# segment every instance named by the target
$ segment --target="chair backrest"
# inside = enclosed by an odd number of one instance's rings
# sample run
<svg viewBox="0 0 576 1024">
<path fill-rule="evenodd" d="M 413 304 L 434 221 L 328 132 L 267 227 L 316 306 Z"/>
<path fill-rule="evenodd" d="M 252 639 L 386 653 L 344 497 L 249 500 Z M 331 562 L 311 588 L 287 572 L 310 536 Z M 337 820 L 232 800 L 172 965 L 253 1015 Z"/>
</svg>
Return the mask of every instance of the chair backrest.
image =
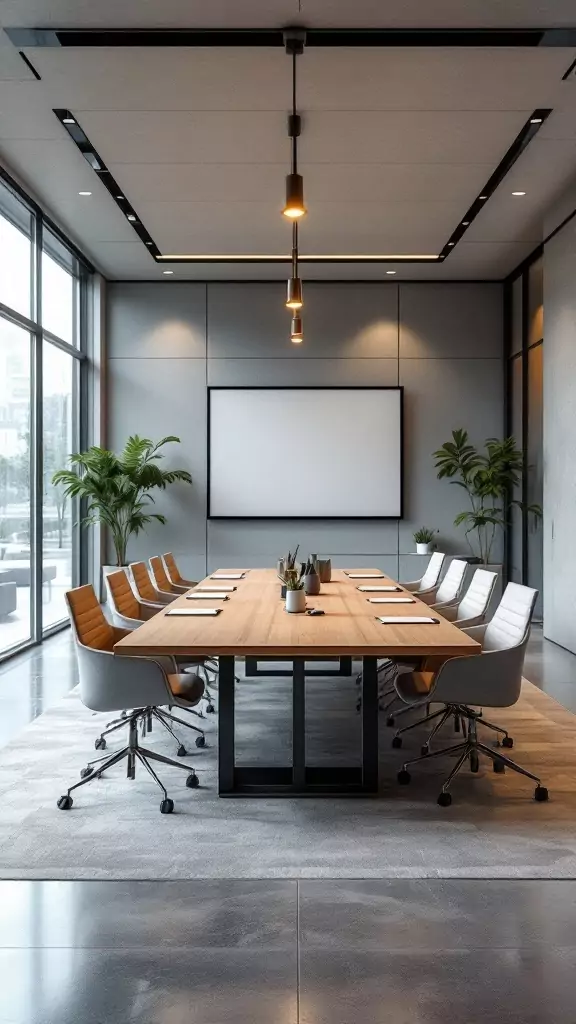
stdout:
<svg viewBox="0 0 576 1024">
<path fill-rule="evenodd" d="M 445 554 L 440 552 L 434 552 L 431 557 L 425 572 L 420 582 L 420 590 L 428 589 L 436 586 L 442 569 L 445 558 Z"/>
<path fill-rule="evenodd" d="M 143 562 L 131 563 L 129 567 L 137 594 L 141 600 L 145 601 L 158 603 L 158 594 L 152 582 L 147 565 Z"/>
<path fill-rule="evenodd" d="M 110 651 L 114 643 L 114 635 L 113 628 L 106 618 L 99 603 L 92 585 L 85 585 L 67 592 L 65 596 L 75 637 L 79 643 L 92 649 Z"/>
<path fill-rule="evenodd" d="M 456 618 L 460 620 L 476 618 L 480 620 L 485 616 L 489 606 L 497 579 L 497 573 L 482 569 L 476 569 L 469 586 L 458 606 Z"/>
<path fill-rule="evenodd" d="M 526 640 L 538 592 L 531 588 L 511 582 L 507 586 L 493 617 L 488 624 L 485 631 L 482 646 L 484 651 L 502 650 L 519 646 Z"/>
<path fill-rule="evenodd" d="M 140 620 L 140 610 L 139 603 L 134 593 L 127 573 L 125 569 L 120 569 L 118 571 L 105 576 L 105 581 L 106 589 L 110 605 L 115 612 L 124 617 Z"/>
<path fill-rule="evenodd" d="M 157 588 L 161 591 L 171 593 L 172 591 L 172 586 L 165 569 L 164 565 L 160 556 L 152 556 L 149 561 Z"/>
<path fill-rule="evenodd" d="M 167 574 L 171 582 L 178 584 L 182 578 L 177 566 L 175 559 L 171 551 L 162 555 L 162 560 L 166 568 Z"/>
<path fill-rule="evenodd" d="M 466 572 L 469 564 L 460 559 L 452 559 L 447 571 L 439 587 L 435 597 L 435 602 L 443 602 L 456 601 L 458 598 L 462 589 Z"/>
</svg>

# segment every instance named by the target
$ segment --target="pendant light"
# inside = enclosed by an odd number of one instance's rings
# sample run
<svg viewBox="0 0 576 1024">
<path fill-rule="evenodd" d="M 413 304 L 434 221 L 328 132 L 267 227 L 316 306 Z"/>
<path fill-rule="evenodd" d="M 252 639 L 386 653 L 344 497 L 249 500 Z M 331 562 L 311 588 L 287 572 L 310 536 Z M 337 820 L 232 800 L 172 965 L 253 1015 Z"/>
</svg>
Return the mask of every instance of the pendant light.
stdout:
<svg viewBox="0 0 576 1024">
<path fill-rule="evenodd" d="M 292 249 L 291 253 L 292 259 L 292 272 L 287 284 L 287 292 L 286 307 L 293 310 L 299 310 L 303 306 L 302 285 L 298 270 L 298 224 L 294 221 L 292 232 Z"/>
<path fill-rule="evenodd" d="M 284 40 L 286 51 L 292 58 L 292 112 L 288 118 L 288 134 L 291 141 L 291 170 L 286 179 L 286 199 L 283 213 L 287 218 L 295 220 L 307 214 L 304 202 L 303 176 L 298 173 L 297 148 L 297 141 L 301 131 L 301 119 L 297 111 L 296 58 L 303 52 L 306 36 L 304 29 L 293 28 L 284 30 Z"/>
<path fill-rule="evenodd" d="M 291 325 L 291 334 L 290 339 L 292 343 L 298 344 L 303 341 L 303 334 L 302 319 L 298 314 L 292 318 Z"/>
</svg>

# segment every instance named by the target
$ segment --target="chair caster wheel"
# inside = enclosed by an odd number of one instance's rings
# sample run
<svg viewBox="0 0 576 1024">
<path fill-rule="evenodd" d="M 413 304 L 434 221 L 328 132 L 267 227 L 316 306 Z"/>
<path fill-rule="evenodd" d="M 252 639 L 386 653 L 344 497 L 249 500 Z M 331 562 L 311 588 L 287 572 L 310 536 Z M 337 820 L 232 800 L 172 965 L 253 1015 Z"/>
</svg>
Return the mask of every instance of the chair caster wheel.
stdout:
<svg viewBox="0 0 576 1024">
<path fill-rule="evenodd" d="M 429 754 L 429 748 L 427 744 L 423 744 L 420 751 L 422 756 L 425 756 Z"/>
<path fill-rule="evenodd" d="M 438 797 L 437 801 L 438 805 L 442 807 L 446 807 L 450 806 L 452 802 L 452 798 L 450 792 L 441 792 Z"/>
<path fill-rule="evenodd" d="M 411 780 L 411 776 L 407 769 L 403 769 L 398 772 L 397 776 L 397 780 L 400 785 L 408 785 Z"/>
<path fill-rule="evenodd" d="M 503 761 L 497 760 L 493 762 L 493 771 L 496 773 L 501 774 L 505 773 L 506 767 Z"/>
<path fill-rule="evenodd" d="M 215 713 L 215 709 L 214 705 L 210 703 L 210 704 L 207 705 L 205 709 L 207 714 L 213 714 Z"/>
<path fill-rule="evenodd" d="M 166 798 L 161 801 L 160 808 L 160 812 L 163 814 L 169 814 L 173 812 L 174 808 L 174 802 L 171 798 Z"/>
<path fill-rule="evenodd" d="M 72 798 L 68 795 L 63 795 L 65 796 L 60 797 L 57 803 L 58 808 L 62 810 L 68 810 L 72 808 L 73 804 Z"/>
<path fill-rule="evenodd" d="M 534 797 L 537 802 L 544 802 L 548 800 L 549 796 L 548 789 L 539 785 L 535 788 Z"/>
<path fill-rule="evenodd" d="M 470 771 L 473 773 L 479 773 L 479 761 L 477 753 L 473 752 L 470 755 Z"/>
<path fill-rule="evenodd" d="M 392 716 L 388 716 L 386 720 L 386 724 L 389 728 L 394 726 L 394 717 Z"/>
<path fill-rule="evenodd" d="M 184 757 L 187 755 L 187 751 L 186 747 L 182 744 L 178 747 L 177 753 L 177 757 Z"/>
<path fill-rule="evenodd" d="M 101 736 L 95 740 L 94 746 L 96 750 L 105 750 L 107 745 L 105 738 Z"/>
<path fill-rule="evenodd" d="M 402 747 L 402 737 L 398 736 L 394 736 L 392 739 L 392 744 L 391 744 L 393 748 L 398 749 Z"/>
<path fill-rule="evenodd" d="M 206 740 L 204 735 L 200 735 L 196 738 L 195 743 L 197 747 L 202 748 L 206 746 Z"/>
<path fill-rule="evenodd" d="M 186 784 L 187 788 L 197 788 L 199 785 L 199 777 L 194 773 L 189 774 L 186 779 Z"/>
<path fill-rule="evenodd" d="M 502 746 L 506 748 L 512 748 L 514 744 L 514 742 L 513 738 L 509 736 L 505 736 L 502 741 Z"/>
<path fill-rule="evenodd" d="M 93 774 L 94 769 L 92 767 L 88 766 L 87 766 L 80 771 L 80 779 L 84 779 Z"/>
</svg>

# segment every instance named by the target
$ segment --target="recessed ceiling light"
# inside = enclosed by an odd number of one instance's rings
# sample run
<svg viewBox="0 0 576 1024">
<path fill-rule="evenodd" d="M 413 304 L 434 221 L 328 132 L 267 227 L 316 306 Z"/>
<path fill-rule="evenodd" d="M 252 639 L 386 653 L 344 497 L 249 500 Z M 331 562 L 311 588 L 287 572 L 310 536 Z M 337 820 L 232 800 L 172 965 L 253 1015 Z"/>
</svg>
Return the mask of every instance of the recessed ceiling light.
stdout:
<svg viewBox="0 0 576 1024">
<path fill-rule="evenodd" d="M 530 119 L 530 123 L 533 124 L 537 124 L 542 123 L 543 119 L 538 117 L 535 117 Z"/>
<path fill-rule="evenodd" d="M 479 200 L 486 200 L 488 197 L 485 195 L 480 195 L 479 198 Z"/>
<path fill-rule="evenodd" d="M 127 214 L 127 219 L 132 222 L 135 222 L 137 218 L 136 217 L 134 214 Z"/>
<path fill-rule="evenodd" d="M 522 196 L 526 195 L 526 192 L 524 191 L 513 191 L 512 194 L 514 196 Z"/>
<path fill-rule="evenodd" d="M 153 244 L 153 242 L 151 241 L 146 241 L 145 245 L 152 246 Z"/>
<path fill-rule="evenodd" d="M 469 226 L 470 222 L 471 221 L 464 221 L 463 223 L 462 221 L 462 226 Z"/>
<path fill-rule="evenodd" d="M 391 275 L 395 275 L 396 273 L 396 271 L 394 270 L 388 270 L 387 269 L 386 274 Z"/>
<path fill-rule="evenodd" d="M 124 199 L 123 195 L 117 195 L 116 198 L 118 200 L 122 200 Z"/>
<path fill-rule="evenodd" d="M 451 240 L 448 244 L 448 246 L 454 246 L 455 243 L 452 241 Z"/>
<path fill-rule="evenodd" d="M 174 271 L 170 270 L 164 270 L 163 273 L 165 275 L 173 275 L 174 273 Z"/>
<path fill-rule="evenodd" d="M 79 194 L 81 196 L 91 196 L 93 192 L 89 191 L 79 191 L 78 195 Z"/>
<path fill-rule="evenodd" d="M 63 118 L 62 123 L 67 124 L 74 124 L 76 123 L 74 118 L 70 117 L 67 117 Z"/>
</svg>

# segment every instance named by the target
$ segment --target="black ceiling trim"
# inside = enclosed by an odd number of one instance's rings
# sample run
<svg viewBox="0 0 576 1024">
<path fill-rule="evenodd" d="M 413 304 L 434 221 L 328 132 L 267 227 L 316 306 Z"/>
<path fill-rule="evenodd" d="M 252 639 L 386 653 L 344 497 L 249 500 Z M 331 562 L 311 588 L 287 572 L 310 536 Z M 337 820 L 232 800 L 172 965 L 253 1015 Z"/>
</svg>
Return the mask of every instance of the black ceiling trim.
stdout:
<svg viewBox="0 0 576 1024">
<path fill-rule="evenodd" d="M 463 217 L 461 221 L 441 251 L 439 258 L 444 259 L 449 256 L 503 180 L 550 115 L 553 110 L 540 108 L 533 111 L 491 176 Z"/>
<path fill-rule="evenodd" d="M 73 141 L 111 196 L 116 205 L 153 257 L 160 255 L 160 250 L 145 227 L 131 204 L 79 124 L 73 113 L 66 109 L 60 108 L 52 110 Z"/>
<path fill-rule="evenodd" d="M 235 256 L 226 254 L 211 259 L 205 254 L 176 256 L 168 260 L 164 257 L 140 218 L 78 122 L 73 113 L 60 107 L 54 113 L 84 157 L 98 176 L 122 214 L 128 221 L 153 258 L 161 265 L 168 267 L 173 264 L 287 264 L 292 260 L 289 254 L 271 257 L 254 255 Z M 338 264 L 353 263 L 406 265 L 420 263 L 434 264 L 441 263 L 450 255 L 487 202 L 553 111 L 549 109 L 538 108 L 531 114 L 484 187 L 471 205 L 437 257 L 431 259 L 422 257 L 383 259 L 379 256 L 357 256 L 351 260 L 351 254 L 335 257 L 320 256 L 301 254 L 299 258 L 302 263 L 323 263 Z"/>
<path fill-rule="evenodd" d="M 562 77 L 563 82 L 564 81 L 571 77 L 576 77 L 576 58 L 567 69 Z"/>
<path fill-rule="evenodd" d="M 41 80 L 41 76 L 37 70 L 27 56 L 20 49 L 19 55 L 24 62 L 27 66 L 34 76 L 36 80 Z"/>
<path fill-rule="evenodd" d="M 403 47 L 576 47 L 576 26 L 557 29 L 530 28 L 434 29 L 430 28 L 404 29 L 369 28 L 365 29 L 345 28 L 307 28 L 307 46 L 338 47 Z M 201 47 L 284 47 L 283 29 L 208 29 L 78 29 L 6 28 L 6 33 L 16 47 L 178 47 L 188 46 Z"/>
</svg>

